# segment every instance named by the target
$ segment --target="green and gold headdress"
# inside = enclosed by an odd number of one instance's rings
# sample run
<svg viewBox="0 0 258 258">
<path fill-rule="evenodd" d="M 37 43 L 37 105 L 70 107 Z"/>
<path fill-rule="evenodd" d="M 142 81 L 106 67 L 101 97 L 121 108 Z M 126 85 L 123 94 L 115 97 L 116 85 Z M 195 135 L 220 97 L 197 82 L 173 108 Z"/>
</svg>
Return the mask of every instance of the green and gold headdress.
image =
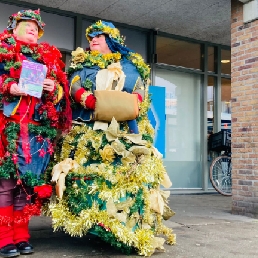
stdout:
<svg viewBox="0 0 258 258">
<path fill-rule="evenodd" d="M 31 20 L 35 21 L 38 25 L 39 32 L 38 34 L 38 38 L 40 38 L 44 33 L 44 28 L 45 24 L 42 20 L 40 14 L 40 10 L 33 10 L 29 9 L 31 10 L 22 10 L 17 13 L 14 14 L 9 17 L 7 29 L 11 34 L 14 28 L 16 28 L 17 24 L 18 21 L 23 20 Z"/>
<path fill-rule="evenodd" d="M 90 26 L 86 29 L 86 37 L 88 41 L 91 41 L 91 38 L 101 34 L 105 34 L 109 36 L 113 41 L 122 45 L 124 45 L 124 40 L 122 36 L 120 35 L 120 31 L 110 22 L 102 21 L 100 20 Z"/>
</svg>

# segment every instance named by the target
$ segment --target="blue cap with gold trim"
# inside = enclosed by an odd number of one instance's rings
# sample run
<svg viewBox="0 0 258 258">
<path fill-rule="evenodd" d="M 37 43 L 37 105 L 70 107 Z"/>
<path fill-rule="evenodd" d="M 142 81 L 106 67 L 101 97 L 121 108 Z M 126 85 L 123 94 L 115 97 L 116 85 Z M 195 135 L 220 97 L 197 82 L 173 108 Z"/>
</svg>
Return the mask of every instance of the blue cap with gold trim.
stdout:
<svg viewBox="0 0 258 258">
<path fill-rule="evenodd" d="M 86 29 L 86 37 L 88 41 L 91 41 L 91 38 L 93 38 L 98 35 L 103 34 L 104 34 L 108 35 L 111 40 L 122 45 L 124 45 L 124 40 L 122 36 L 120 35 L 120 31 L 112 24 L 114 23 L 98 20 L 100 21 L 98 21 L 90 26 Z"/>
</svg>

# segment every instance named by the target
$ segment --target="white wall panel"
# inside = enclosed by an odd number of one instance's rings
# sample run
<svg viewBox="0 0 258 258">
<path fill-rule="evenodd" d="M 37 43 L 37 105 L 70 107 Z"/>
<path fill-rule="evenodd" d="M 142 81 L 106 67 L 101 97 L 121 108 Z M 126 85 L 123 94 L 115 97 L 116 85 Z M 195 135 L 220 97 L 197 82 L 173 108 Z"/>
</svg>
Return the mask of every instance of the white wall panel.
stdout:
<svg viewBox="0 0 258 258">
<path fill-rule="evenodd" d="M 72 50 L 74 49 L 74 19 L 70 17 L 63 16 L 49 13 L 42 12 L 42 18 L 45 23 L 46 23 L 44 36 L 42 38 L 39 42 L 43 41 L 47 41 L 47 42 L 56 46 L 63 49 Z"/>
<path fill-rule="evenodd" d="M 68 50 L 74 50 L 74 19 L 70 17 L 63 16 L 44 12 L 41 11 L 41 15 L 42 19 L 46 24 L 45 28 L 45 32 L 43 36 L 39 41 L 40 42 L 45 41 L 52 45 L 55 45 L 56 47 Z M 26 9 L 18 6 L 11 5 L 0 3 L 0 29 L 1 33 L 6 28 L 9 16 L 19 11 L 19 10 Z"/>
</svg>

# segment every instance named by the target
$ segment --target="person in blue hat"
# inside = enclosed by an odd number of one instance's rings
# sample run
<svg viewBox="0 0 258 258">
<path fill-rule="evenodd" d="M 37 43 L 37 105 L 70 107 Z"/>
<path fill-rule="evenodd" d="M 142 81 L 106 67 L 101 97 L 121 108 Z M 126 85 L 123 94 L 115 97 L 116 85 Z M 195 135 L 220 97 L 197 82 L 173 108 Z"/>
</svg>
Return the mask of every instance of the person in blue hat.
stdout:
<svg viewBox="0 0 258 258">
<path fill-rule="evenodd" d="M 49 213 L 52 218 L 54 230 L 61 229 L 73 236 L 83 236 L 89 232 L 96 235 L 113 246 L 126 253 L 136 250 L 141 255 L 150 256 L 157 248 L 161 248 L 164 242 L 163 238 L 155 237 L 158 233 L 166 235 L 170 244 L 175 243 L 175 237 L 171 229 L 167 229 L 162 223 L 163 216 L 168 218 L 173 214 L 165 202 L 166 197 L 159 190 L 160 183 L 169 188 L 170 183 L 159 152 L 153 147 L 153 140 L 154 132 L 147 115 L 150 104 L 150 99 L 148 92 L 150 69 L 141 56 L 124 45 L 124 39 L 117 28 L 111 22 L 99 21 L 86 28 L 86 36 L 89 42 L 90 50 L 84 51 L 81 47 L 72 52 L 72 61 L 68 70 L 72 105 L 73 126 L 71 130 L 63 139 L 61 148 L 57 158 L 58 163 L 54 167 L 52 173 L 52 181 L 56 183 L 56 196 L 49 206 Z"/>
<path fill-rule="evenodd" d="M 101 62 L 98 64 L 92 63 L 89 68 L 85 67 L 88 65 L 87 60 L 83 61 L 86 65 L 82 64 L 85 68 L 80 71 L 76 68 L 72 68 L 81 62 L 77 62 L 77 54 L 81 56 L 82 49 L 78 48 L 74 53 L 74 61 L 69 70 L 72 94 L 73 99 L 77 103 L 81 101 L 81 97 L 85 95 L 85 91 L 92 92 L 92 94 L 89 94 L 85 100 L 86 111 L 84 107 L 73 108 L 73 119 L 84 118 L 89 121 L 89 116 L 93 115 L 95 108 L 96 97 L 93 92 L 99 88 L 112 89 L 135 94 L 137 95 L 139 101 L 142 102 L 145 94 L 144 89 L 148 79 L 150 70 L 148 66 L 144 62 L 142 58 L 139 54 L 136 54 L 130 49 L 124 45 L 124 40 L 119 31 L 111 22 L 102 21 L 98 21 L 86 30 L 86 36 L 90 45 L 90 52 L 86 53 L 88 58 L 95 58 L 94 55 L 90 56 L 91 54 L 97 52 L 101 54 L 97 57 L 101 59 L 101 55 L 105 59 L 105 63 Z M 121 77 L 118 77 L 108 81 L 109 85 L 95 85 L 99 83 L 100 72 L 97 77 L 97 73 L 102 69 L 110 70 L 109 65 L 115 64 L 113 63 L 120 64 L 122 73 Z M 129 127 L 131 133 L 139 133 L 138 127 L 135 119 L 130 120 L 125 120 Z M 92 81 L 92 87 L 88 90 L 82 87 L 81 88 L 81 83 L 87 80 Z M 117 109 L 119 102 L 117 102 L 115 107 L 114 114 L 111 114 L 111 110 L 109 110 L 110 116 L 114 115 L 114 117 L 118 116 Z M 90 75 L 91 79 L 85 77 L 85 72 L 88 69 L 95 72 Z M 124 104 L 123 102 L 122 105 L 119 109 L 121 115 Z M 111 56 L 110 60 L 106 59 Z M 118 87 L 114 85 L 118 83 Z M 136 113 L 134 118 L 138 115 Z M 121 86 L 122 81 L 123 81 L 123 85 Z M 113 83 L 111 88 L 111 82 Z M 120 94 L 117 91 L 116 94 Z"/>
<path fill-rule="evenodd" d="M 46 43 L 37 44 L 38 39 L 43 36 L 45 23 L 42 21 L 39 10 L 22 10 L 9 17 L 7 29 L 0 34 L 0 161 L 0 257 L 13 257 L 23 254 L 29 254 L 34 252 L 34 248 L 29 242 L 30 236 L 28 227 L 31 216 L 40 214 L 43 201 L 50 197 L 52 192 L 52 185 L 45 185 L 44 173 L 48 166 L 50 158 L 54 151 L 54 141 L 58 128 L 69 128 L 69 116 L 70 104 L 68 94 L 68 83 L 63 69 L 64 65 L 61 59 L 61 54 L 57 48 Z M 43 90 L 41 97 L 35 97 L 21 88 L 22 80 L 22 71 L 25 63 L 30 64 L 31 70 L 27 70 L 28 73 L 47 70 L 42 86 Z"/>
</svg>

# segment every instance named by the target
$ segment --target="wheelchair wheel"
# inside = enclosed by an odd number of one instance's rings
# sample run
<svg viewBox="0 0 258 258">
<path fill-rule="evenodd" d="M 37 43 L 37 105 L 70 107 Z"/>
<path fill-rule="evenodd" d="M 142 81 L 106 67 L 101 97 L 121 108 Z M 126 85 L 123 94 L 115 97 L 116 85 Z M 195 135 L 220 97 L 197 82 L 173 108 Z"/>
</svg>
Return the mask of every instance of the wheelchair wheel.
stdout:
<svg viewBox="0 0 258 258">
<path fill-rule="evenodd" d="M 227 196 L 231 196 L 232 194 L 232 185 L 231 172 L 232 170 L 231 157 L 225 156 L 220 156 L 213 160 L 213 161 L 210 167 L 210 180 L 214 188 L 221 194 Z"/>
</svg>

